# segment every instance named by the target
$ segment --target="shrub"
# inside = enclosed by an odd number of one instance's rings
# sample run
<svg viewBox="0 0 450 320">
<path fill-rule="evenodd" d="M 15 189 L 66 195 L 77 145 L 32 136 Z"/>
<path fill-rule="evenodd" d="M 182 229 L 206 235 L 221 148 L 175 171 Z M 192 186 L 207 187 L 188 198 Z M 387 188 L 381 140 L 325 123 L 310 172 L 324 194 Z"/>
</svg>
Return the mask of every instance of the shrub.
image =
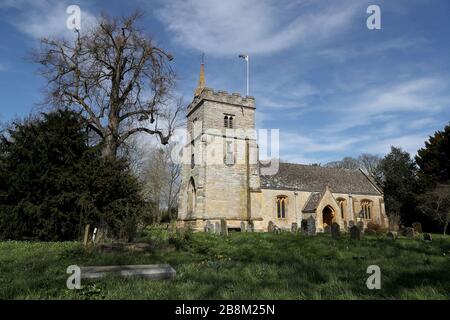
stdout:
<svg viewBox="0 0 450 320">
<path fill-rule="evenodd" d="M 57 241 L 74 240 L 80 237 L 86 224 L 104 229 L 113 237 L 121 236 L 130 239 L 134 234 L 136 221 L 135 217 L 141 210 L 140 186 L 125 160 L 107 159 L 101 156 L 100 148 L 88 145 L 87 122 L 77 113 L 65 110 L 55 112 L 44 115 L 39 119 L 14 123 L 8 131 L 8 137 L 2 136 L 0 142 L 0 239 Z"/>
</svg>

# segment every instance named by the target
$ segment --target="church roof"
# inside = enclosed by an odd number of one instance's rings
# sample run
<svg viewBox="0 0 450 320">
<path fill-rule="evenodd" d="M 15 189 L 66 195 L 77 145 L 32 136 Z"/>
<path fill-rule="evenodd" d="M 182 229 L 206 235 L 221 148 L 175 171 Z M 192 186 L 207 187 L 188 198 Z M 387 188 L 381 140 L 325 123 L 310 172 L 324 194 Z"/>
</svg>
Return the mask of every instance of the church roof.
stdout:
<svg viewBox="0 0 450 320">
<path fill-rule="evenodd" d="M 287 163 L 280 163 L 278 172 L 274 175 L 261 175 L 261 187 L 268 189 L 284 189 L 315 192 L 323 192 L 327 185 L 333 193 L 348 193 L 374 195 L 380 195 L 381 193 L 367 176 L 360 170 L 353 170 L 337 168 Z"/>
<path fill-rule="evenodd" d="M 311 212 L 315 212 L 319 204 L 320 200 L 322 197 L 322 193 L 318 192 L 313 192 L 309 197 L 302 211 L 306 213 Z"/>
</svg>

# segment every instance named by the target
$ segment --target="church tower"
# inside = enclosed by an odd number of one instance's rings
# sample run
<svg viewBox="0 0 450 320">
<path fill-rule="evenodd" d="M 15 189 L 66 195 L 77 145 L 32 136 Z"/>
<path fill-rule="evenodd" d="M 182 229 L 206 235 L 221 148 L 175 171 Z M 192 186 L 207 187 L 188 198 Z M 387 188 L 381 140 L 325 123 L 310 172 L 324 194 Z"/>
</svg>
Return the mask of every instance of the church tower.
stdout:
<svg viewBox="0 0 450 320">
<path fill-rule="evenodd" d="M 224 91 L 215 91 L 207 87 L 205 83 L 204 65 L 202 62 L 198 85 L 195 91 L 193 100 L 187 108 L 187 138 L 183 150 L 182 179 L 179 200 L 178 221 L 181 226 L 188 226 L 197 231 L 203 231 L 208 223 L 215 224 L 221 220 L 226 219 L 228 228 L 239 229 L 259 228 L 258 223 L 263 219 L 259 216 L 261 192 L 258 162 L 258 149 L 256 141 L 255 120 L 255 98 L 248 96 L 244 97 L 236 93 L 230 94 Z"/>
</svg>

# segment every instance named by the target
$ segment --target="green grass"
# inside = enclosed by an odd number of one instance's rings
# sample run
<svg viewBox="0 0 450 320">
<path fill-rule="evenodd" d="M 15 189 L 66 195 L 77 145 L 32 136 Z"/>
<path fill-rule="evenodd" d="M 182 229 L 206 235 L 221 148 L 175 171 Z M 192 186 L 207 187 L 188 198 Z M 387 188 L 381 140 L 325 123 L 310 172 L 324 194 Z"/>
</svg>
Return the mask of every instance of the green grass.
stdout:
<svg viewBox="0 0 450 320">
<path fill-rule="evenodd" d="M 162 251 L 101 253 L 93 249 L 85 250 L 79 243 L 5 242 L 0 243 L 0 299 L 450 299 L 450 239 L 435 234 L 432 243 L 402 238 L 392 243 L 384 238 L 366 237 L 360 242 L 352 241 L 345 236 L 337 241 L 326 235 L 311 237 L 286 233 L 279 235 L 251 233 L 233 233 L 226 238 L 208 234 L 195 234 L 178 249 Z M 82 290 L 70 290 L 66 289 L 66 267 L 75 264 L 80 265 L 152 264 L 153 263 L 169 263 L 177 270 L 176 280 L 156 281 L 134 278 L 125 279 L 112 277 L 93 282 L 82 282 Z M 368 290 L 365 284 L 368 275 L 365 271 L 369 265 L 379 265 L 382 271 L 381 290 Z M 147 236 L 146 240 L 159 245 L 170 242 L 169 237 L 159 234 Z"/>
</svg>

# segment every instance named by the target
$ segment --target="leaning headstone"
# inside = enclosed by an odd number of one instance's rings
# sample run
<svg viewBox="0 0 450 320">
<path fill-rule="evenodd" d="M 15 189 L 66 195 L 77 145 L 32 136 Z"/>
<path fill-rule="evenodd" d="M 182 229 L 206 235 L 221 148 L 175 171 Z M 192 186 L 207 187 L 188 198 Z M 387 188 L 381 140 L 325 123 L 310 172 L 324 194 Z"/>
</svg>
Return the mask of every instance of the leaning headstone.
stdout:
<svg viewBox="0 0 450 320">
<path fill-rule="evenodd" d="M 228 236 L 228 234 L 227 221 L 225 219 L 221 219 L 220 228 L 221 228 L 220 230 L 220 234 L 223 236 Z"/>
<path fill-rule="evenodd" d="M 409 227 L 407 228 L 405 228 L 405 235 L 406 237 L 414 239 L 416 235 L 415 232 L 415 230 L 413 228 Z"/>
<path fill-rule="evenodd" d="M 215 223 L 214 232 L 216 234 L 220 234 L 221 226 L 220 228 L 220 223 L 218 222 Z"/>
<path fill-rule="evenodd" d="M 430 242 L 432 241 L 432 237 L 430 233 L 424 233 L 423 235 L 423 239 L 424 241 L 428 241 Z"/>
<path fill-rule="evenodd" d="M 386 235 L 389 240 L 395 241 L 397 238 L 397 232 L 393 231 L 389 231 Z"/>
<path fill-rule="evenodd" d="M 316 227 L 315 220 L 311 215 L 307 220 L 307 234 L 310 235 L 316 235 Z"/>
<path fill-rule="evenodd" d="M 243 220 L 240 225 L 241 231 L 241 232 L 245 232 L 246 230 L 246 224 Z"/>
<path fill-rule="evenodd" d="M 422 226 L 420 222 L 414 222 L 413 224 L 412 222 L 412 227 L 415 231 L 417 233 L 422 233 Z"/>
<path fill-rule="evenodd" d="M 364 230 L 364 223 L 363 221 L 359 221 L 357 224 L 357 226 L 360 230 L 362 233 Z"/>
<path fill-rule="evenodd" d="M 302 220 L 301 223 L 301 232 L 306 234 L 308 229 L 308 225 L 307 220 Z"/>
<path fill-rule="evenodd" d="M 292 223 L 291 227 L 291 231 L 292 233 L 296 233 L 298 228 L 298 224 L 296 223 Z"/>
<path fill-rule="evenodd" d="M 350 229 L 350 238 L 353 240 L 361 240 L 361 232 L 360 228 L 356 226 L 352 226 Z"/>
<path fill-rule="evenodd" d="M 272 233 L 274 229 L 274 223 L 271 221 L 269 221 L 268 226 L 268 232 Z"/>
<path fill-rule="evenodd" d="M 340 228 L 339 224 L 335 223 L 334 222 L 331 226 L 331 234 L 333 239 L 339 239 L 340 237 Z"/>
</svg>

